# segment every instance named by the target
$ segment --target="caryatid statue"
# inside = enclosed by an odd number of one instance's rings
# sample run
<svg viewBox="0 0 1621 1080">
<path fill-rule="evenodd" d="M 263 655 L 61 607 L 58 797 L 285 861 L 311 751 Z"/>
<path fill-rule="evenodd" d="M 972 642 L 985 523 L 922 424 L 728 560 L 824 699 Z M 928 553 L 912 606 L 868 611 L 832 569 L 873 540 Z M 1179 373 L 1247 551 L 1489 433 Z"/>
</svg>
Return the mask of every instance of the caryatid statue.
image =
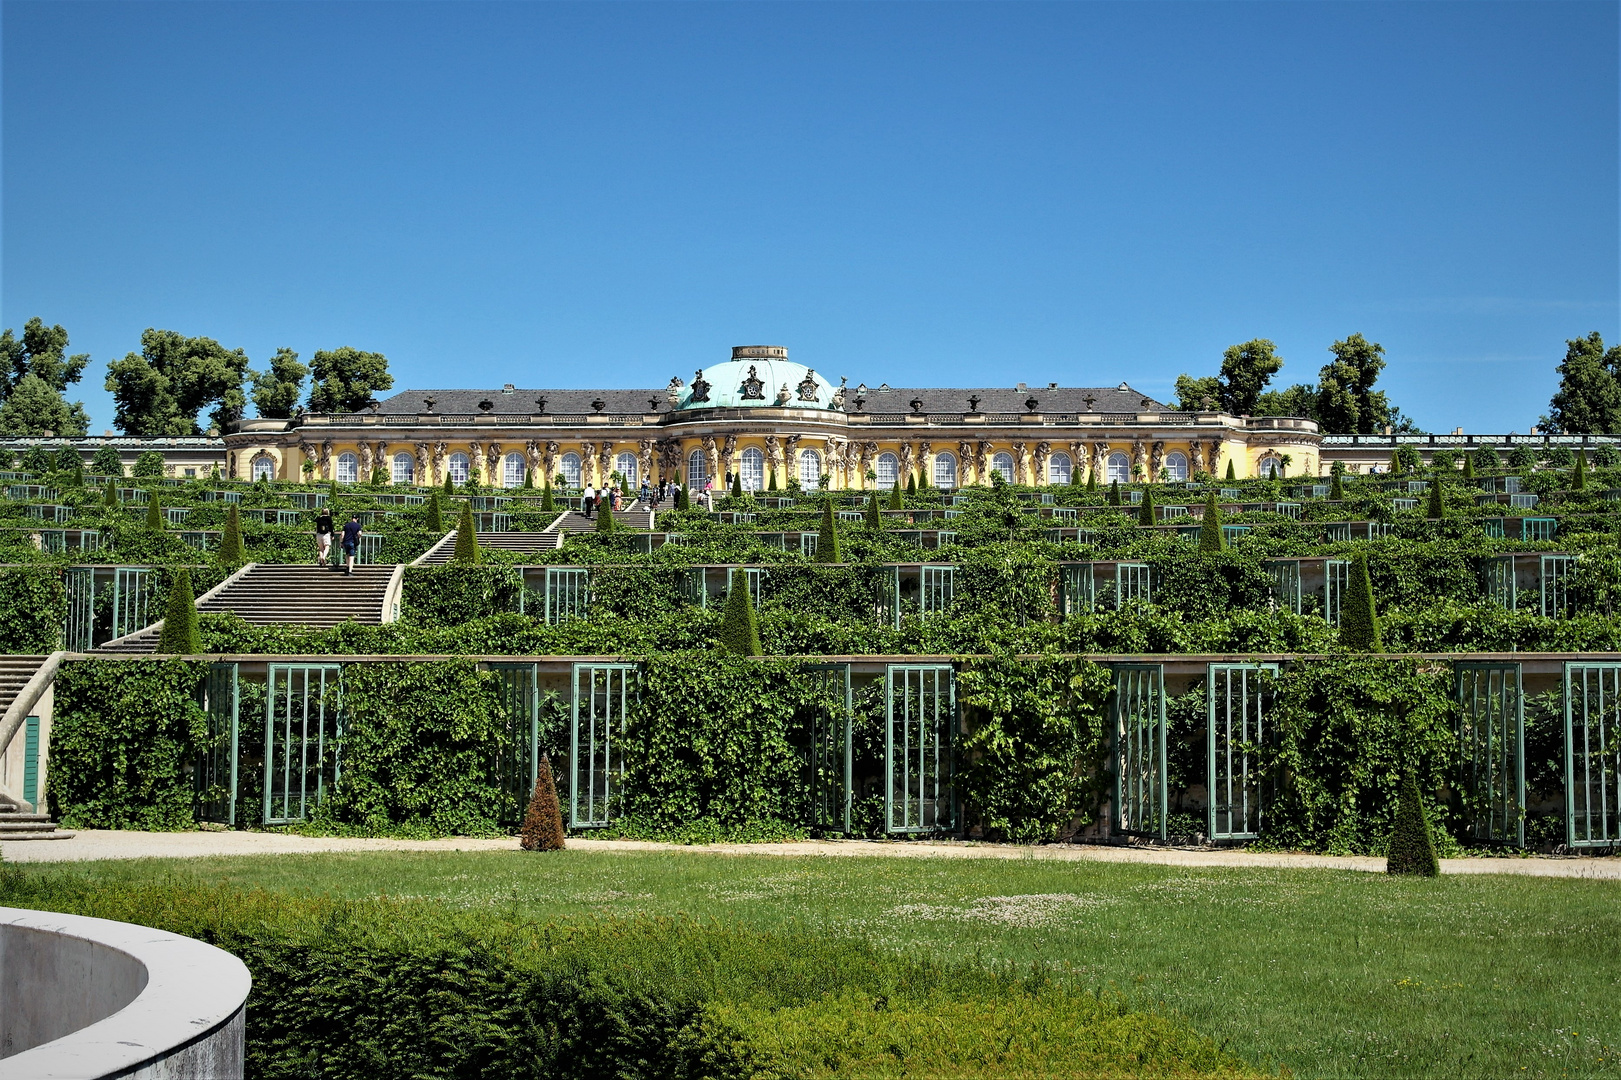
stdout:
<svg viewBox="0 0 1621 1080">
<path fill-rule="evenodd" d="M 1025 484 L 1030 460 L 1029 448 L 1025 442 L 1019 441 L 1012 445 L 1015 460 L 1014 483 L 1019 484 Z"/>
<path fill-rule="evenodd" d="M 432 461 L 433 471 L 428 480 L 430 484 L 437 485 L 442 482 L 446 474 L 446 462 L 448 454 L 448 444 L 444 442 L 435 442 L 432 448 Z"/>
<path fill-rule="evenodd" d="M 653 469 L 655 440 L 649 439 L 638 440 L 638 461 L 642 481 L 650 486 L 654 483 L 654 474 Z"/>
<path fill-rule="evenodd" d="M 597 444 L 593 442 L 585 442 L 581 444 L 582 474 L 581 482 L 583 486 L 596 486 L 595 472 L 597 465 L 596 459 L 597 449 Z"/>
<path fill-rule="evenodd" d="M 977 481 L 977 476 L 973 475 L 973 444 L 968 441 L 958 441 L 958 455 L 963 473 L 958 479 L 959 485 L 967 485 Z"/>
<path fill-rule="evenodd" d="M 1047 467 L 1052 451 L 1051 442 L 1043 441 L 1038 443 L 1034 449 L 1032 459 L 1033 465 L 1032 484 L 1044 484 L 1048 481 Z"/>
<path fill-rule="evenodd" d="M 1154 441 L 1151 446 L 1150 457 L 1149 475 L 1151 479 L 1158 479 L 1162 472 L 1165 456 L 1165 443 L 1161 441 Z"/>
</svg>

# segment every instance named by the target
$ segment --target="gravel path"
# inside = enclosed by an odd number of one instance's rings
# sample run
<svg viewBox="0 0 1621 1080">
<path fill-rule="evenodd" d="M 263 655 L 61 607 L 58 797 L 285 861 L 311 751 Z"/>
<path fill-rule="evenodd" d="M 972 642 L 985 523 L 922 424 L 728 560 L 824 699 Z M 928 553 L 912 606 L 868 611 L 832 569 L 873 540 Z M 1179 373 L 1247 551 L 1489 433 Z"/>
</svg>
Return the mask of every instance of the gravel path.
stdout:
<svg viewBox="0 0 1621 1080">
<path fill-rule="evenodd" d="M 1313 868 L 1384 872 L 1384 859 L 1238 851 L 1108 847 L 1087 845 L 1034 847 L 963 842 L 808 841 L 787 843 L 684 846 L 635 841 L 570 839 L 570 848 L 587 851 L 633 851 L 741 855 L 1015 859 L 1032 860 L 1123 862 L 1190 867 Z M 480 839 L 455 838 L 427 841 L 304 837 L 277 833 L 237 832 L 150 833 L 146 832 L 82 830 L 69 839 L 0 842 L 0 852 L 8 863 L 381 851 L 516 851 L 516 838 Z M 1621 857 L 1551 858 L 1466 858 L 1442 860 L 1443 874 L 1505 874 L 1621 880 Z"/>
</svg>

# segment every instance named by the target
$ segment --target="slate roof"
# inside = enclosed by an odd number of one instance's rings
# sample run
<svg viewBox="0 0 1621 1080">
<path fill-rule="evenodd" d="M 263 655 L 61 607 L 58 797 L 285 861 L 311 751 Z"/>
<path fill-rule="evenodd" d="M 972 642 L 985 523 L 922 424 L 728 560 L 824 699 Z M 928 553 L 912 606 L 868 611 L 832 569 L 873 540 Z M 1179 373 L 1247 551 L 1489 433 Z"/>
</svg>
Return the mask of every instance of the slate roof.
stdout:
<svg viewBox="0 0 1621 1080">
<path fill-rule="evenodd" d="M 1090 388 L 1033 386 L 1026 390 L 1005 387 L 973 388 L 888 388 L 868 384 L 864 413 L 908 413 L 911 399 L 922 398 L 924 413 L 963 413 L 969 411 L 968 397 L 979 396 L 979 412 L 1024 413 L 1026 398 L 1037 398 L 1037 412 L 1050 413 L 1170 411 L 1171 407 L 1129 387 Z M 642 414 L 649 409 L 649 399 L 657 398 L 659 413 L 670 412 L 665 387 L 641 389 L 517 389 L 513 391 L 449 389 L 403 391 L 382 400 L 378 412 L 393 415 L 413 415 L 427 411 L 424 398 L 433 397 L 435 414 L 481 414 L 480 401 L 491 401 L 490 415 L 528 415 L 538 412 L 536 398 L 546 397 L 546 414 L 591 414 L 593 400 L 603 400 L 605 414 Z M 853 411 L 858 382 L 847 388 L 846 411 Z M 1084 398 L 1095 398 L 1089 410 Z"/>
</svg>

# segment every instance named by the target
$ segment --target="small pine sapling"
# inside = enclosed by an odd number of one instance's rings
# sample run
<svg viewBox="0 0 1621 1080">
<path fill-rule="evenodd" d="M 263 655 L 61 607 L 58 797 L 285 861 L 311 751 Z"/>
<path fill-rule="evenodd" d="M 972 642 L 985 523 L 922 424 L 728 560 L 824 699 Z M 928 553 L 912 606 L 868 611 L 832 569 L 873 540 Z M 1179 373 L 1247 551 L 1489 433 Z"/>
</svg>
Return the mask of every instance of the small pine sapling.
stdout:
<svg viewBox="0 0 1621 1080">
<path fill-rule="evenodd" d="M 202 651 L 193 589 L 189 569 L 182 567 L 177 570 L 170 589 L 164 621 L 157 650 L 160 654 L 195 655 Z"/>
<path fill-rule="evenodd" d="M 1222 522 L 1222 513 L 1216 498 L 1216 493 L 1212 490 L 1207 493 L 1199 539 L 1199 550 L 1201 554 L 1218 553 L 1226 549 L 1226 540 Z"/>
<path fill-rule="evenodd" d="M 719 635 L 720 644 L 728 651 L 743 656 L 761 656 L 763 652 L 758 631 L 757 617 L 750 593 L 748 575 L 744 570 L 734 570 Z"/>
<path fill-rule="evenodd" d="M 464 565 L 477 565 L 480 561 L 480 553 L 470 504 L 464 502 L 457 528 L 452 562 Z"/>
<path fill-rule="evenodd" d="M 1414 773 L 1407 769 L 1403 775 L 1397 803 L 1394 825 L 1387 850 L 1387 873 L 1393 874 L 1434 877 L 1440 874 L 1439 861 L 1433 835 Z"/>
<path fill-rule="evenodd" d="M 218 555 L 219 561 L 226 566 L 239 566 L 247 561 L 241 528 L 239 508 L 236 504 L 231 504 L 228 508 Z"/>
<path fill-rule="evenodd" d="M 566 840 L 555 782 L 548 755 L 542 755 L 537 767 L 537 778 L 522 824 L 520 846 L 524 851 L 556 851 L 565 849 Z"/>
<path fill-rule="evenodd" d="M 1366 552 L 1358 550 L 1353 557 L 1348 575 L 1346 594 L 1342 603 L 1341 622 L 1339 636 L 1341 645 L 1348 650 L 1364 652 L 1382 652 L 1381 630 L 1375 606 Z"/>
</svg>

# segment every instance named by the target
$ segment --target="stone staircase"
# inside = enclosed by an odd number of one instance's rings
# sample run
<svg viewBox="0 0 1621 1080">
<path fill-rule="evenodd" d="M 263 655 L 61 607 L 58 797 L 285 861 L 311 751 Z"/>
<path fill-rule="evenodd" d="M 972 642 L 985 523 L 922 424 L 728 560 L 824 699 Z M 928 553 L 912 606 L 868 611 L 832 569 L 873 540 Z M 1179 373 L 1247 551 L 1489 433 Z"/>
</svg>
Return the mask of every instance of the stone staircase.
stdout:
<svg viewBox="0 0 1621 1080">
<path fill-rule="evenodd" d="M 11 706 L 22 689 L 46 661 L 47 656 L 10 655 L 0 657 L 0 716 L 4 714 Z"/>
<path fill-rule="evenodd" d="M 47 814 L 27 811 L 25 805 L 0 793 L 0 841 L 59 839 L 69 839 L 75 836 L 73 832 L 60 830 Z"/>
<path fill-rule="evenodd" d="M 349 620 L 374 626 L 390 620 L 392 614 L 387 608 L 398 565 L 390 564 L 356 565 L 353 575 L 325 566 L 255 564 L 244 574 L 198 600 L 197 609 L 204 613 L 232 613 L 255 625 L 287 624 L 326 629 Z M 98 647 L 97 652 L 130 653 L 155 653 L 161 634 L 161 622 Z"/>
<path fill-rule="evenodd" d="M 483 532 L 476 534 L 480 549 L 505 551 L 520 554 L 559 549 L 568 535 L 597 530 L 596 515 L 588 519 L 578 512 L 566 511 L 553 520 L 545 529 L 538 532 Z M 452 560 L 455 544 L 455 531 L 451 530 L 423 555 L 413 561 L 412 565 L 444 565 Z M 655 510 L 642 508 L 638 502 L 616 516 L 616 523 L 625 528 L 644 531 L 652 528 L 655 518 Z"/>
</svg>

